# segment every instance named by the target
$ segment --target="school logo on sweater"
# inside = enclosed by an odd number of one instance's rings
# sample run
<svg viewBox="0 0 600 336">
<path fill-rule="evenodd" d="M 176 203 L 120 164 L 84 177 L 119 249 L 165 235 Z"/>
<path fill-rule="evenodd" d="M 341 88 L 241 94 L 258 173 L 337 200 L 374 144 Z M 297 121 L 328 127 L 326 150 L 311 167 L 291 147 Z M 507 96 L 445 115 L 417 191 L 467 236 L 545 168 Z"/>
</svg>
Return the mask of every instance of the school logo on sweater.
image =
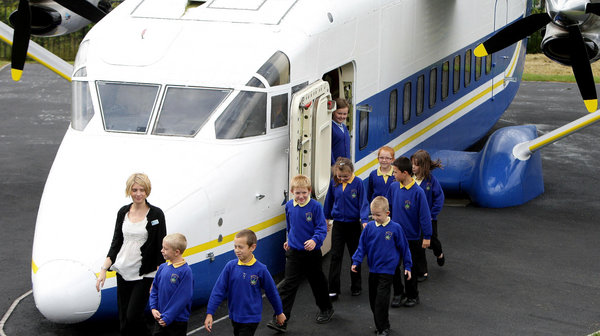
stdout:
<svg viewBox="0 0 600 336">
<path fill-rule="evenodd" d="M 426 188 L 426 189 L 428 192 L 431 188 L 431 183 L 427 183 Z"/>
<path fill-rule="evenodd" d="M 387 231 L 385 234 L 385 240 L 391 240 L 392 238 L 393 233 L 391 231 Z"/>
<path fill-rule="evenodd" d="M 409 200 L 405 200 L 405 204 L 404 207 L 407 211 L 408 210 L 411 208 L 411 201 Z"/>
<path fill-rule="evenodd" d="M 356 189 L 352 189 L 351 192 L 351 197 L 353 198 L 357 198 L 358 194 L 357 196 L 358 193 Z"/>
<path fill-rule="evenodd" d="M 251 275 L 250 280 L 250 284 L 253 286 L 257 284 L 258 282 L 258 276 L 256 275 Z"/>
<path fill-rule="evenodd" d="M 313 216 L 312 212 L 307 212 L 306 214 L 305 212 L 306 219 L 309 223 L 310 221 L 311 223 Z"/>
<path fill-rule="evenodd" d="M 170 282 L 173 284 L 177 283 L 178 278 L 179 278 L 178 274 L 174 273 L 172 275 L 171 273 Z"/>
</svg>

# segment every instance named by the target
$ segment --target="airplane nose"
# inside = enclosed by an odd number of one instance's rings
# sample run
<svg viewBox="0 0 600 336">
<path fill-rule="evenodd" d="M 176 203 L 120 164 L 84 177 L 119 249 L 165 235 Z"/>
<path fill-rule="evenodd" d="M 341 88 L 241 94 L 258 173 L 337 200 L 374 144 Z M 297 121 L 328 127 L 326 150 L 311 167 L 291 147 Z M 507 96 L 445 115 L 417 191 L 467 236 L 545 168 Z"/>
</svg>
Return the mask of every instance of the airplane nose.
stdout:
<svg viewBox="0 0 600 336">
<path fill-rule="evenodd" d="M 35 303 L 39 311 L 48 319 L 57 323 L 75 323 L 83 321 L 92 316 L 97 310 L 101 300 L 101 294 L 95 289 L 96 275 L 88 266 L 73 260 L 54 260 L 45 263 L 32 275 L 33 294 Z"/>
</svg>

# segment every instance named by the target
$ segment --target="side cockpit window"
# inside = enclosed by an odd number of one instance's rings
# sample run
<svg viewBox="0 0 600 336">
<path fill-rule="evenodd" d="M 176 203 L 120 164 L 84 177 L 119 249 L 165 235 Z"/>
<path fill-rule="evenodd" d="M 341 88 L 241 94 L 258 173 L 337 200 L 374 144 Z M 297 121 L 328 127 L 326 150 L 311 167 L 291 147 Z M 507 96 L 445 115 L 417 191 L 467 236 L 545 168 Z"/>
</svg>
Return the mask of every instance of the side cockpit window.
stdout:
<svg viewBox="0 0 600 336">
<path fill-rule="evenodd" d="M 274 86 L 286 84 L 289 84 L 290 80 L 290 65 L 288 57 L 281 51 L 277 51 L 261 66 L 257 72 L 266 79 L 270 86 Z"/>
<path fill-rule="evenodd" d="M 221 115 L 217 119 L 215 123 L 215 131 L 217 139 L 231 139 L 242 138 L 266 134 L 266 116 L 267 96 L 267 92 L 261 92 L 242 91 L 238 95 L 229 105 Z"/>
</svg>

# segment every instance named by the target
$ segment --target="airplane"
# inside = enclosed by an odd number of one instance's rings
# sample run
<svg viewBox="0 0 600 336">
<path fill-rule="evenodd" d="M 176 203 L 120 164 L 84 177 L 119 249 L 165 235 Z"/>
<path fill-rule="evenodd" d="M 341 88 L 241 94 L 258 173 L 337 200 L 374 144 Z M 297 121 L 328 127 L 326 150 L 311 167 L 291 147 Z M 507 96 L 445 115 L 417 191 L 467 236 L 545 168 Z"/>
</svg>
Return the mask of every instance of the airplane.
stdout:
<svg viewBox="0 0 600 336">
<path fill-rule="evenodd" d="M 331 114 L 335 108 L 332 99 L 343 95 L 351 104 L 347 123 L 352 135 L 351 151 L 357 175 L 365 180 L 377 164 L 376 150 L 385 144 L 394 148 L 399 157 L 423 148 L 442 161 L 446 169 L 435 171 L 446 192 L 467 193 L 476 204 L 489 207 L 513 206 L 527 202 L 543 192 L 541 157 L 529 142 L 538 140 L 535 126 L 513 126 L 494 132 L 480 153 L 463 151 L 486 136 L 516 95 L 523 70 L 526 49 L 523 37 L 489 55 L 475 57 L 475 50 L 502 29 L 528 16 L 532 0 L 380 0 L 376 1 L 238 0 L 187 1 L 127 0 L 101 19 L 82 40 L 72 72 L 72 119 L 49 174 L 40 203 L 32 253 L 32 283 L 36 306 L 47 319 L 62 324 L 116 315 L 116 279 L 113 271 L 99 294 L 94 285 L 112 237 L 115 212 L 129 200 L 120 197 L 126 177 L 135 172 L 144 172 L 152 179 L 153 191 L 149 201 L 165 210 L 168 231 L 185 233 L 189 246 L 184 255 L 194 273 L 194 304 L 204 304 L 223 265 L 234 257 L 232 243 L 234 234 L 245 227 L 256 231 L 260 242 L 255 256 L 275 274 L 284 270 L 285 219 L 282 207 L 289 198 L 289 177 L 301 173 L 312 178 L 315 199 L 323 200 L 330 178 Z M 527 144 L 518 158 L 512 151 L 520 144 Z"/>
</svg>

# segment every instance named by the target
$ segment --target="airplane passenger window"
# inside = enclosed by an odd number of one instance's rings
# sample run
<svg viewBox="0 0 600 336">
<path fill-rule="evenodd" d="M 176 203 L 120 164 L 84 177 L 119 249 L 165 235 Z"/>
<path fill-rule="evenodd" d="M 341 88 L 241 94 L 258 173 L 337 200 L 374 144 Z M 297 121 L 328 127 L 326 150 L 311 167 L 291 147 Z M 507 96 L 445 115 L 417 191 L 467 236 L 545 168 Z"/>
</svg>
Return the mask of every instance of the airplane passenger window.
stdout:
<svg viewBox="0 0 600 336">
<path fill-rule="evenodd" d="M 411 82 L 407 82 L 404 86 L 403 103 L 403 123 L 405 124 L 410 120 L 411 104 L 411 93 L 412 87 Z"/>
<path fill-rule="evenodd" d="M 464 78 L 464 86 L 466 87 L 470 85 L 471 79 L 471 65 L 472 53 L 471 49 L 468 49 L 465 53 L 465 59 Z"/>
<path fill-rule="evenodd" d="M 97 86 L 105 130 L 110 131 L 117 131 L 139 133 L 146 133 L 151 113 L 156 100 L 159 89 L 159 85 L 124 83 L 97 81 Z"/>
<path fill-rule="evenodd" d="M 389 131 L 390 133 L 394 131 L 396 129 L 397 125 L 397 100 L 398 94 L 397 89 L 393 89 L 390 94 L 389 105 L 389 118 L 388 122 L 389 126 Z"/>
<path fill-rule="evenodd" d="M 287 93 L 280 95 L 271 97 L 271 129 L 272 129 L 288 125 L 288 97 Z"/>
<path fill-rule="evenodd" d="M 449 61 L 447 61 L 443 63 L 442 68 L 442 77 L 441 82 L 442 80 L 441 87 L 441 96 L 442 100 L 444 100 L 448 97 L 449 93 Z"/>
<path fill-rule="evenodd" d="M 481 78 L 482 70 L 482 58 L 480 57 L 476 57 L 475 60 L 475 79 L 476 81 L 480 79 Z"/>
<path fill-rule="evenodd" d="M 71 110 L 72 110 L 71 127 L 76 130 L 83 131 L 93 116 L 94 112 L 88 82 L 86 81 L 82 81 L 72 80 L 72 96 L 73 98 Z"/>
<path fill-rule="evenodd" d="M 265 62 L 257 72 L 257 73 L 263 76 L 268 82 L 270 86 L 282 85 L 283 84 L 288 84 L 290 79 L 290 65 L 288 57 L 281 51 L 277 51 Z"/>
<path fill-rule="evenodd" d="M 267 93 L 263 92 L 259 92 L 242 91 L 238 95 L 229 105 L 221 115 L 217 119 L 215 123 L 216 139 L 233 139 L 242 138 L 266 134 L 266 115 Z"/>
<path fill-rule="evenodd" d="M 152 133 L 158 135 L 195 136 L 214 111 L 222 102 L 232 90 L 226 90 L 177 87 L 167 87 L 164 100 L 158 120 Z"/>
<path fill-rule="evenodd" d="M 416 114 L 417 116 L 423 113 L 424 109 L 424 75 L 420 75 L 417 80 L 417 84 L 416 93 L 417 94 L 416 101 Z"/>
<path fill-rule="evenodd" d="M 429 108 L 433 108 L 435 106 L 437 94 L 437 68 L 433 68 L 430 70 L 429 79 Z"/>
<path fill-rule="evenodd" d="M 360 111 L 359 118 L 359 149 L 363 149 L 367 146 L 368 142 L 368 136 L 369 116 L 369 112 L 365 111 Z"/>
<path fill-rule="evenodd" d="M 460 87 L 460 72 L 461 64 L 460 55 L 456 55 L 454 59 L 454 63 L 453 68 L 454 68 L 453 75 L 453 93 L 457 93 L 459 91 Z"/>
<path fill-rule="evenodd" d="M 486 59 L 485 73 L 486 75 L 490 73 L 492 68 L 492 56 L 490 55 L 488 55 L 485 57 Z"/>
</svg>

